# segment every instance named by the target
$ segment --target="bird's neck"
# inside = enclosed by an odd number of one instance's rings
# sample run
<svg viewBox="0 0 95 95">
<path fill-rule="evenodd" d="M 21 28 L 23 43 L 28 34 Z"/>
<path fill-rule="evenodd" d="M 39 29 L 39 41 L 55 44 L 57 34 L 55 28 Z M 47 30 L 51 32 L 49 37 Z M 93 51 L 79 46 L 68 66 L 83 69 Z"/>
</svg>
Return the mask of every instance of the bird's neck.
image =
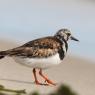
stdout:
<svg viewBox="0 0 95 95">
<path fill-rule="evenodd" d="M 65 45 L 66 51 L 67 53 L 68 48 L 68 44 L 66 40 L 62 37 L 59 35 L 58 35 L 54 36 L 54 37 L 59 40 L 62 44 L 62 46 Z"/>
</svg>

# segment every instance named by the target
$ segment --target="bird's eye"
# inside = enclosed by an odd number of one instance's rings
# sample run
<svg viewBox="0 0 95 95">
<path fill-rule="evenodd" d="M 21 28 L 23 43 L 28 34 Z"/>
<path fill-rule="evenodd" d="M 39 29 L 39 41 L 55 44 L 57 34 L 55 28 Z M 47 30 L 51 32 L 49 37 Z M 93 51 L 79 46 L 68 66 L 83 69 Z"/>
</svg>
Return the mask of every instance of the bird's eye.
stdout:
<svg viewBox="0 0 95 95">
<path fill-rule="evenodd" d="M 72 34 L 68 33 L 67 32 L 67 36 L 70 36 Z"/>
</svg>

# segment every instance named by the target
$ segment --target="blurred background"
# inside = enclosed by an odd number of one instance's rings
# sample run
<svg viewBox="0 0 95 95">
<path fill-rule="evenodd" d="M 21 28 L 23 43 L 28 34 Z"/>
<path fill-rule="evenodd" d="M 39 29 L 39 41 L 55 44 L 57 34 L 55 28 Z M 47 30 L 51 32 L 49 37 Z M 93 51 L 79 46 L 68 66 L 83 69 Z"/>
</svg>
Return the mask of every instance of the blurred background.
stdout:
<svg viewBox="0 0 95 95">
<path fill-rule="evenodd" d="M 58 30 L 62 28 L 66 28 L 70 29 L 73 35 L 81 41 L 78 43 L 71 41 L 70 41 L 69 45 L 69 49 L 68 54 L 90 59 L 91 60 L 95 62 L 95 20 L 95 0 L 0 0 L 0 39 L 7 40 L 19 43 L 19 44 L 23 44 L 23 43 L 34 39 L 37 38 L 50 35 L 54 35 Z"/>
</svg>

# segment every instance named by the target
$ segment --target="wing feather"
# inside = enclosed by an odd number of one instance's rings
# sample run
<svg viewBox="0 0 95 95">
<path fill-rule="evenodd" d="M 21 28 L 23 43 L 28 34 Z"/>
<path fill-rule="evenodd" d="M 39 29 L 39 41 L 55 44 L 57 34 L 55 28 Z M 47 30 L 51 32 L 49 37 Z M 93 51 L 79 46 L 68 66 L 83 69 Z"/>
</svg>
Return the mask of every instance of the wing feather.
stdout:
<svg viewBox="0 0 95 95">
<path fill-rule="evenodd" d="M 57 53 L 59 48 L 60 48 L 61 43 L 56 39 L 52 37 L 47 37 L 43 38 L 31 41 L 19 47 L 12 49 L 8 51 L 7 52 L 9 56 L 17 56 L 26 57 L 35 58 L 40 57 L 38 58 L 48 57 Z"/>
</svg>

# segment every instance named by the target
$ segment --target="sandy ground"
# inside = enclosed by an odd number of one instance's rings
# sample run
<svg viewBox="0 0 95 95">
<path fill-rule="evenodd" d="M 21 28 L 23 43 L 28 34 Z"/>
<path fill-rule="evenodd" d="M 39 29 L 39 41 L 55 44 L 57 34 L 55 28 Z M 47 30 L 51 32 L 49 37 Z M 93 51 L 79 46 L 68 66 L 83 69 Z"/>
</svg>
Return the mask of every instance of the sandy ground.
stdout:
<svg viewBox="0 0 95 95">
<path fill-rule="evenodd" d="M 23 66 L 16 63 L 10 58 L 5 58 L 1 60 L 0 61 L 0 84 L 1 84 L 8 88 L 17 89 L 27 89 L 25 90 L 29 93 L 33 91 L 38 91 L 42 93 L 48 93 L 55 90 L 59 85 L 63 83 L 68 85 L 76 92 L 80 94 L 78 95 L 94 95 L 95 93 L 95 64 L 92 64 L 94 63 L 80 58 L 72 57 L 71 57 L 67 55 L 67 56 L 64 60 L 59 66 L 48 69 L 44 71 L 45 74 L 49 76 L 49 78 L 55 81 L 58 85 L 54 87 L 55 86 L 39 86 L 34 84 L 34 81 L 32 72 L 32 68 L 28 68 Z M 17 46 L 17 45 L 11 42 L 1 40 L 0 43 L 0 50 L 3 50 L 11 48 Z M 41 79 L 42 78 L 38 79 L 41 80 Z"/>
</svg>

